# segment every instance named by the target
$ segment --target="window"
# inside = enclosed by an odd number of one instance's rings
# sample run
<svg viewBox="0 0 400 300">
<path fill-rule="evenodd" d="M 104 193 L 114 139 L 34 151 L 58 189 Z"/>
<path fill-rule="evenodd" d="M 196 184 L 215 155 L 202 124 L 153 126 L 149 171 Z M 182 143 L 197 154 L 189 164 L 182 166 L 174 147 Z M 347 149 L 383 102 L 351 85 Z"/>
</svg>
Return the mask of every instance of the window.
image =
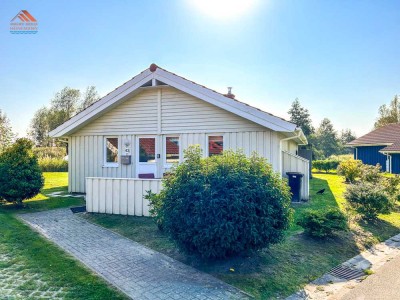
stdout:
<svg viewBox="0 0 400 300">
<path fill-rule="evenodd" d="M 219 155 L 222 153 L 223 149 L 223 136 L 208 136 L 208 156 Z"/>
<path fill-rule="evenodd" d="M 155 138 L 139 138 L 139 162 L 155 162 Z"/>
<path fill-rule="evenodd" d="M 117 165 L 118 163 L 118 138 L 114 137 L 110 137 L 105 139 L 106 152 L 105 163 L 111 165 Z"/>
<path fill-rule="evenodd" d="M 166 137 L 166 141 L 165 146 L 166 147 L 165 151 L 166 155 L 166 160 L 164 161 L 168 164 L 179 162 L 180 157 L 179 154 L 179 137 Z"/>
</svg>

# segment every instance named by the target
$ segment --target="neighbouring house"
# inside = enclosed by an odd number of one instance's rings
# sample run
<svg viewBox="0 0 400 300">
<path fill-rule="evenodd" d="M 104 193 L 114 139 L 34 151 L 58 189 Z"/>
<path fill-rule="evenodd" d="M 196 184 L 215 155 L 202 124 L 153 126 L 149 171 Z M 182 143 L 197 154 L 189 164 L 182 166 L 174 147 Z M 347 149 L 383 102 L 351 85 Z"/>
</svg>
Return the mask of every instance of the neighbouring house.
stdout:
<svg viewBox="0 0 400 300">
<path fill-rule="evenodd" d="M 400 174 L 400 124 L 395 123 L 393 124 L 389 124 L 374 130 L 367 134 L 347 144 L 347 146 L 354 148 L 354 158 L 360 160 L 365 164 L 372 165 L 380 164 L 382 166 L 382 170 L 391 173 Z"/>
<path fill-rule="evenodd" d="M 142 198 L 145 191 L 150 190 L 157 193 L 161 187 L 161 178 L 175 163 L 183 160 L 183 150 L 190 145 L 199 144 L 203 151 L 204 156 L 219 155 L 224 149 L 241 149 L 248 155 L 255 151 L 268 160 L 276 171 L 285 176 L 287 171 L 297 171 L 308 175 L 308 160 L 297 155 L 298 146 L 308 143 L 301 129 L 292 123 L 239 101 L 230 92 L 224 95 L 186 79 L 152 64 L 151 66 L 52 131 L 50 135 L 56 138 L 63 138 L 68 141 L 69 159 L 69 192 L 86 193 L 87 210 L 93 212 L 136 215 L 148 215 L 148 202 Z M 308 199 L 309 187 L 308 176 L 303 177 L 301 199 Z"/>
</svg>

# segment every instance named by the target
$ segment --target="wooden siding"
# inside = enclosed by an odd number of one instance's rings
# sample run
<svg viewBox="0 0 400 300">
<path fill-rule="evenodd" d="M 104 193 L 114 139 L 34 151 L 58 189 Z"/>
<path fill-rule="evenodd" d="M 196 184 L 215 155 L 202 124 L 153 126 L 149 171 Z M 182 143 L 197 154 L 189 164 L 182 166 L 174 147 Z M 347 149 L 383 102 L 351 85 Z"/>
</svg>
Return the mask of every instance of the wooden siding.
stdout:
<svg viewBox="0 0 400 300">
<path fill-rule="evenodd" d="M 119 164 L 118 167 L 109 167 L 104 164 L 104 151 L 105 136 L 96 135 L 92 136 L 73 136 L 69 138 L 69 192 L 85 192 L 85 178 L 89 177 L 132 178 L 136 177 L 136 135 L 116 135 L 119 139 L 119 153 L 123 154 L 125 149 L 124 144 L 127 140 L 130 144 L 129 148 L 132 156 L 132 161 L 131 165 L 125 165 Z M 280 171 L 279 156 L 279 145 L 280 137 L 278 133 L 271 131 L 262 131 L 258 132 L 228 132 L 222 133 L 224 137 L 224 149 L 243 150 L 246 155 L 251 155 L 254 151 L 266 158 L 272 164 L 275 171 Z M 179 134 L 181 146 L 181 160 L 183 151 L 190 146 L 198 144 L 202 148 L 204 156 L 206 155 L 207 141 L 208 134 L 204 133 L 186 133 Z M 157 153 L 163 154 L 163 144 L 165 135 L 156 135 L 158 148 Z M 158 162 L 158 174 L 162 174 L 166 171 L 164 159 L 162 154 Z"/>
<path fill-rule="evenodd" d="M 239 131 L 243 132 L 248 131 L 256 131 L 264 130 L 264 127 L 215 106 L 204 101 L 172 88 L 163 88 L 161 94 L 161 125 L 162 133 L 201 132 L 220 132 Z"/>
<path fill-rule="evenodd" d="M 392 163 L 392 173 L 395 174 L 400 174 L 400 154 L 389 154 L 391 155 Z"/>
<path fill-rule="evenodd" d="M 355 148 L 358 149 L 353 151 L 357 151 L 357 159 L 361 160 L 364 164 L 372 165 L 376 165 L 378 163 L 382 166 L 382 170 L 385 171 L 389 171 L 390 170 L 386 170 L 386 161 L 387 157 L 383 154 L 378 151 L 380 150 L 386 147 L 387 146 L 360 146 Z"/>
<path fill-rule="evenodd" d="M 143 198 L 147 191 L 150 190 L 155 193 L 159 192 L 161 188 L 161 180 L 157 179 L 145 179 L 111 178 L 106 178 L 88 177 L 86 180 L 86 208 L 88 212 L 115 214 L 126 215 L 145 216 L 149 216 L 149 201 Z"/>
<path fill-rule="evenodd" d="M 153 89 L 148 90 L 144 89 L 141 93 L 126 101 L 87 125 L 73 135 L 77 136 L 117 134 L 144 133 L 151 133 L 157 131 L 157 121 L 158 117 L 157 110 L 158 99 L 157 90 Z"/>
<path fill-rule="evenodd" d="M 283 167 L 283 173 L 282 175 L 287 178 L 286 172 L 299 172 L 305 175 L 302 179 L 301 198 L 301 199 L 308 200 L 309 198 L 309 161 L 303 158 L 293 154 L 286 151 L 282 151 Z"/>
</svg>

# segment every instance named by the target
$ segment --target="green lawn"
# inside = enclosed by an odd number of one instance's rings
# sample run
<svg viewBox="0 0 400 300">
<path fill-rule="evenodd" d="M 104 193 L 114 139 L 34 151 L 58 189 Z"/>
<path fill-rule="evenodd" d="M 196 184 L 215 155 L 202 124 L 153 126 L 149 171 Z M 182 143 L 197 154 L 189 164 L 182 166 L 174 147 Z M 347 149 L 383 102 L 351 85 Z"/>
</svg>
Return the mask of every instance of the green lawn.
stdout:
<svg viewBox="0 0 400 300">
<path fill-rule="evenodd" d="M 117 291 L 100 278 L 95 275 L 88 269 L 67 254 L 32 230 L 18 219 L 14 214 L 80 205 L 85 204 L 81 198 L 48 197 L 47 194 L 57 191 L 67 191 L 67 173 L 45 173 L 45 186 L 41 194 L 26 202 L 24 208 L 18 209 L 11 205 L 0 205 L 0 275 L 2 275 L 2 270 L 6 270 L 0 283 L 0 298 L 4 297 L 28 298 L 32 290 L 47 291 L 53 291 L 62 290 L 61 296 L 66 299 L 126 299 L 124 295 Z M 19 285 L 14 282 L 8 282 L 15 287 L 12 295 L 1 295 L 1 288 L 5 288 L 7 278 L 14 276 L 20 276 L 24 279 Z M 9 268 L 15 264 L 19 268 Z M 33 279 L 40 276 L 40 281 Z"/>
<path fill-rule="evenodd" d="M 268 249 L 223 261 L 204 261 L 192 256 L 185 255 L 179 251 L 171 240 L 161 232 L 157 228 L 150 218 L 91 214 L 85 214 L 85 218 L 100 225 L 115 231 L 129 238 L 215 276 L 233 285 L 238 287 L 260 299 L 282 298 L 291 294 L 310 281 L 322 275 L 338 264 L 352 257 L 373 244 L 386 239 L 400 232 L 400 215 L 398 211 L 389 215 L 379 217 L 379 220 L 373 223 L 352 222 L 350 231 L 342 234 L 336 238 L 325 241 L 316 241 L 302 234 L 302 229 L 294 223 L 289 230 L 285 241 Z M 339 207 L 342 211 L 346 210 L 346 202 L 342 195 L 346 186 L 342 177 L 332 174 L 315 174 L 310 183 L 310 192 L 311 198 L 308 203 L 294 205 L 295 211 L 295 220 L 299 219 L 307 208 L 324 209 L 328 207 Z M 316 191 L 325 188 L 325 195 L 316 195 Z M 230 272 L 229 268 L 234 268 L 234 272 Z"/>
</svg>

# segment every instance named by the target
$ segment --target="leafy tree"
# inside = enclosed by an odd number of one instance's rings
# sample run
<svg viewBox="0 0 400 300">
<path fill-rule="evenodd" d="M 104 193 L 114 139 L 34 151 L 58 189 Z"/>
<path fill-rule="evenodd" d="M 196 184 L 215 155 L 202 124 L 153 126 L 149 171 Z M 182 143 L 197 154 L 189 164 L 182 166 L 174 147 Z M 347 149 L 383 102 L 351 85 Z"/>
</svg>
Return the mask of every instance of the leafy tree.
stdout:
<svg viewBox="0 0 400 300">
<path fill-rule="evenodd" d="M 30 128 L 28 132 L 28 136 L 38 145 L 45 147 L 51 146 L 51 140 L 48 135 L 49 131 L 50 132 L 48 119 L 50 114 L 49 110 L 45 107 L 43 107 L 37 111 L 34 115 L 33 119 L 31 121 Z"/>
<path fill-rule="evenodd" d="M 33 144 L 29 139 L 21 138 L 3 151 L 0 155 L 0 198 L 10 202 L 16 203 L 17 205 L 21 205 L 23 200 L 31 198 L 38 194 L 44 183 L 44 179 L 41 171 L 39 167 L 37 158 L 32 151 Z"/>
<path fill-rule="evenodd" d="M 322 158 L 332 156 L 330 155 L 339 154 L 341 149 L 340 142 L 338 135 L 332 124 L 330 120 L 326 118 L 324 118 L 314 134 L 312 134 L 309 138 L 310 143 L 313 144 L 314 147 L 322 152 L 323 156 Z"/>
<path fill-rule="evenodd" d="M 7 147 L 11 144 L 15 136 L 12 130 L 11 126 L 10 121 L 5 113 L 4 114 L 0 108 L 0 153 Z"/>
<path fill-rule="evenodd" d="M 48 117 L 48 123 L 50 131 L 54 129 L 66 121 L 78 112 L 78 108 L 81 95 L 80 91 L 77 89 L 73 89 L 69 87 L 64 87 L 61 91 L 56 93 L 54 98 L 51 101 L 51 106 L 49 111 L 50 113 Z"/>
<path fill-rule="evenodd" d="M 44 147 L 53 145 L 53 141 L 49 138 L 48 133 L 72 117 L 77 113 L 86 108 L 99 99 L 95 86 L 88 86 L 82 98 L 81 90 L 67 87 L 56 93 L 50 103 L 50 107 L 44 107 L 38 110 L 31 121 L 29 132 L 28 130 L 29 135 L 36 145 Z M 63 145 L 63 143 L 57 142 L 56 145 Z"/>
<path fill-rule="evenodd" d="M 79 108 L 79 111 L 82 111 L 94 103 L 99 100 L 100 97 L 95 87 L 96 86 L 88 86 L 85 92 Z"/>
<path fill-rule="evenodd" d="M 181 249 L 190 253 L 195 253 L 208 258 L 222 258 L 249 250 L 261 249 L 282 240 L 284 236 L 284 230 L 288 228 L 291 218 L 291 200 L 290 191 L 286 181 L 281 178 L 264 159 L 254 155 L 248 159 L 242 152 L 225 151 L 220 155 L 203 158 L 200 147 L 191 147 L 185 151 L 185 161 L 174 168 L 163 180 L 163 188 L 159 194 L 151 194 L 147 196 L 152 205 L 152 213 L 156 218 L 157 223 L 175 240 Z"/>
<path fill-rule="evenodd" d="M 290 121 L 294 123 L 298 126 L 301 127 L 305 135 L 308 136 L 313 133 L 314 133 L 314 129 L 312 125 L 312 123 L 309 112 L 307 109 L 301 106 L 298 98 L 296 98 L 292 104 L 290 109 L 289 109 L 288 113 L 290 116 Z"/>
<path fill-rule="evenodd" d="M 377 120 L 375 123 L 375 128 L 378 128 L 386 125 L 392 123 L 399 123 L 400 121 L 400 103 L 398 97 L 398 95 L 395 95 L 393 99 L 388 106 L 385 104 L 379 107 L 379 112 L 378 110 L 379 115 Z"/>
</svg>

